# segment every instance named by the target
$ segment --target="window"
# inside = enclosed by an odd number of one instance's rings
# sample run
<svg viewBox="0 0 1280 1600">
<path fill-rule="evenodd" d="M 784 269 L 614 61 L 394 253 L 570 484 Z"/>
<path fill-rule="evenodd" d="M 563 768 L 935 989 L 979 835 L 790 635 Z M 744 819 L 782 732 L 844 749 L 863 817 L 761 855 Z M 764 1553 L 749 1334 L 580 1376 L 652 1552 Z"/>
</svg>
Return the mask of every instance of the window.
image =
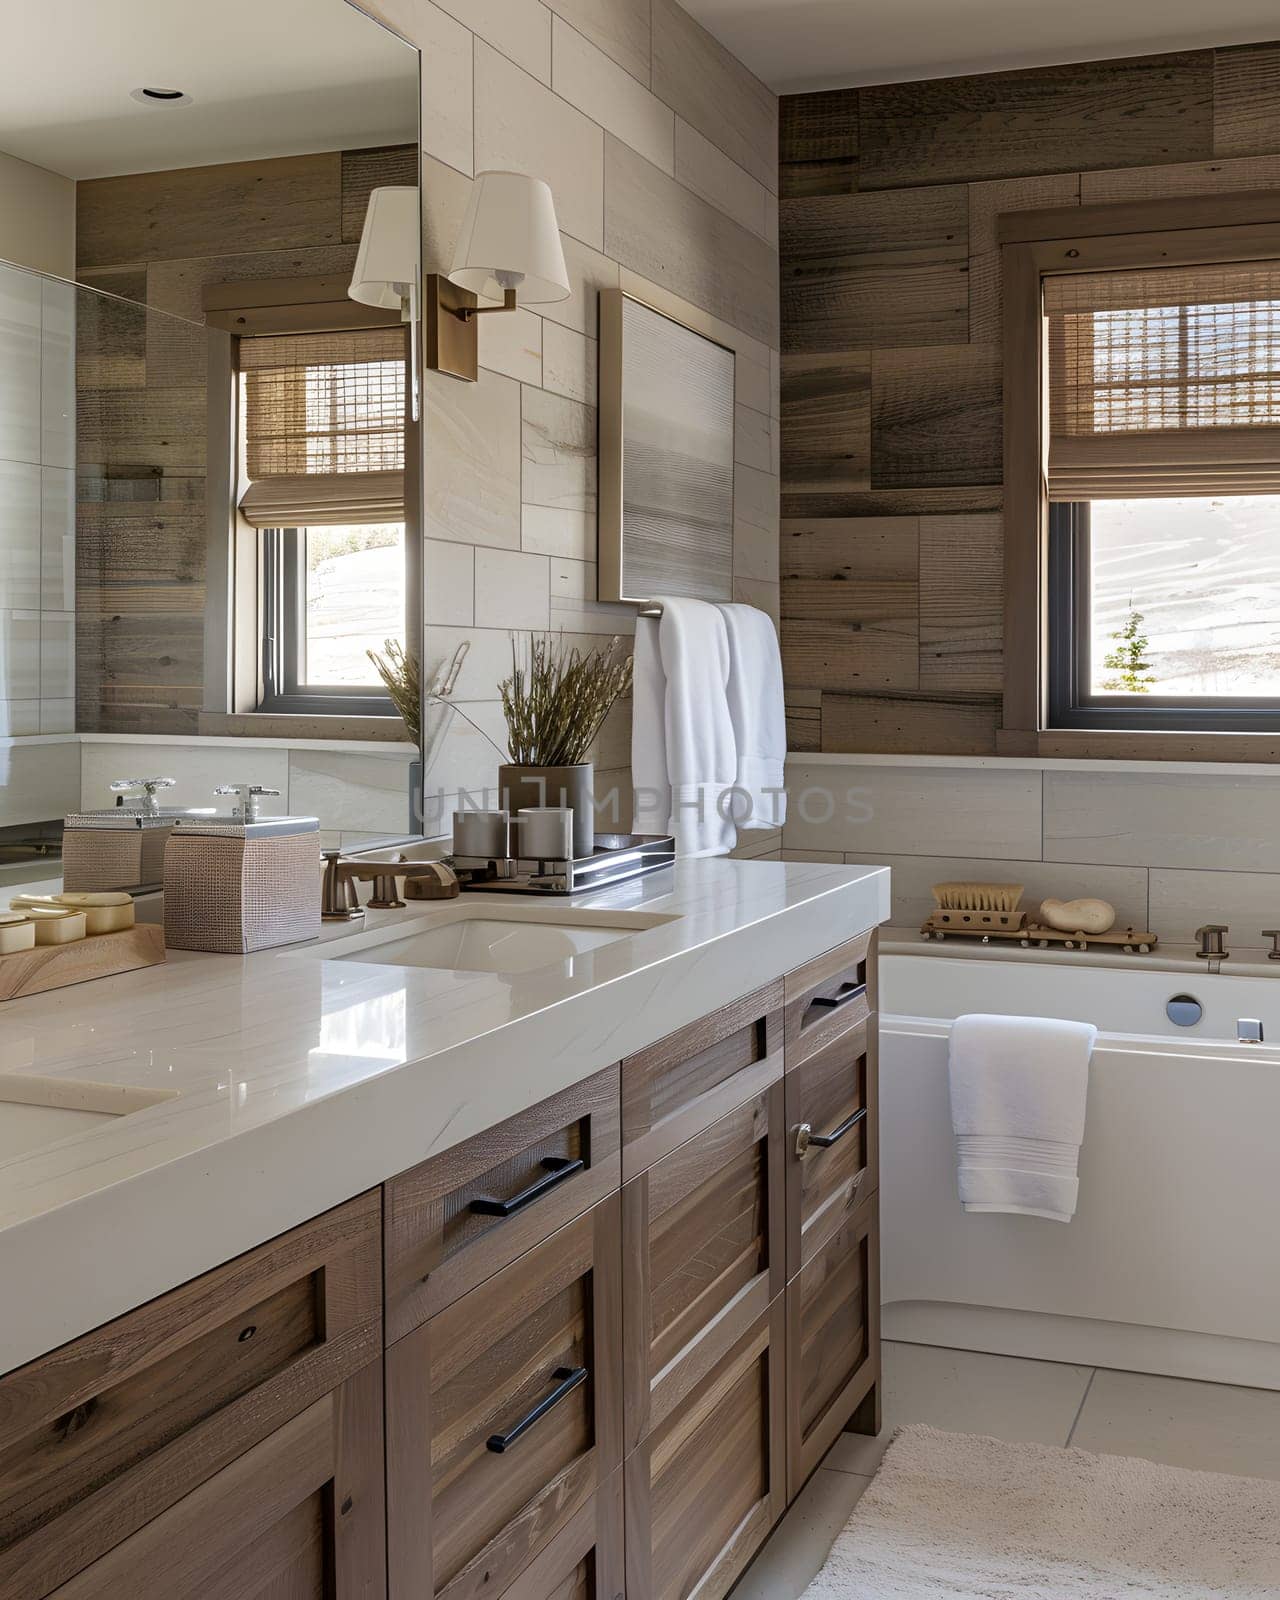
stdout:
<svg viewBox="0 0 1280 1600">
<path fill-rule="evenodd" d="M 367 654 L 391 639 L 406 641 L 405 454 L 405 333 L 398 327 L 335 333 L 267 336 L 240 341 L 241 413 L 246 488 L 240 499 L 241 514 L 260 531 L 261 710 L 388 714 L 393 710 Z"/>
<path fill-rule="evenodd" d="M 1048 333 L 1049 726 L 1066 728 L 1249 732 L 1280 729 L 1280 262 L 1256 261 L 1047 276 L 1043 284 Z"/>
</svg>

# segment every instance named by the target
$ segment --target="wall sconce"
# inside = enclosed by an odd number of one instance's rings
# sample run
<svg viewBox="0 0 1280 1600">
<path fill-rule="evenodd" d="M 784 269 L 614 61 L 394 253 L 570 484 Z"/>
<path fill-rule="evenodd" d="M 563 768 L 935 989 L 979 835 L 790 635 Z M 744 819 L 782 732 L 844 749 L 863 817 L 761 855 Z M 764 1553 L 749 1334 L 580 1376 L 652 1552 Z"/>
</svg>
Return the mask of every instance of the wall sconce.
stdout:
<svg viewBox="0 0 1280 1600">
<path fill-rule="evenodd" d="M 399 311 L 403 322 L 411 322 L 416 314 L 416 287 L 419 276 L 420 211 L 417 187 L 382 187 L 371 190 L 351 285 L 348 290 L 349 298 L 363 304 Z"/>
<path fill-rule="evenodd" d="M 516 310 L 518 304 L 544 304 L 566 299 L 571 291 L 563 255 L 552 193 L 546 182 L 519 173 L 492 171 L 477 175 L 448 276 L 433 274 L 427 277 L 426 367 L 474 382 L 478 374 L 478 316 Z M 477 299 L 482 296 L 502 303 L 481 306 Z"/>
</svg>

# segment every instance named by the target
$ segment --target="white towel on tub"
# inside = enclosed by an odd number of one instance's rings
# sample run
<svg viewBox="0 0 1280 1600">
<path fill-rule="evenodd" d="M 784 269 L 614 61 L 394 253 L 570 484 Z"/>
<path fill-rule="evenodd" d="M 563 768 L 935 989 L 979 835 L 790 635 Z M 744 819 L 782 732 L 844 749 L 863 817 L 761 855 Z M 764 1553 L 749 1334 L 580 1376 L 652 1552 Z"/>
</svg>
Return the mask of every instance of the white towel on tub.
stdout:
<svg viewBox="0 0 1280 1600">
<path fill-rule="evenodd" d="M 956 1139 L 959 1197 L 966 1212 L 1023 1214 L 1070 1222 L 1078 1199 L 1078 1156 L 1084 1133 L 1089 1066 L 1097 1030 L 1092 1024 L 1055 1019 L 969 1013 L 954 1020 L 950 1037 L 949 1072 L 953 1128 Z"/>
</svg>

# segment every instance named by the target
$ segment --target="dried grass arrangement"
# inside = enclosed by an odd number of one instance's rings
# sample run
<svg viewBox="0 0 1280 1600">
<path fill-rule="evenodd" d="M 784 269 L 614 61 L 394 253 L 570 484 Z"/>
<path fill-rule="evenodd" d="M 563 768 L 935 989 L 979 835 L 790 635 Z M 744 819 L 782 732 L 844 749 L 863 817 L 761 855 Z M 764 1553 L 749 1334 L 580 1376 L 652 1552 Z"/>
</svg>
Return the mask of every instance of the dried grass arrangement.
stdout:
<svg viewBox="0 0 1280 1600">
<path fill-rule="evenodd" d="M 407 651 L 397 640 L 389 639 L 384 642 L 385 655 L 369 649 L 367 654 L 387 689 L 396 710 L 400 715 L 413 742 L 421 746 L 421 704 L 420 665 L 416 654 Z"/>
<path fill-rule="evenodd" d="M 513 673 L 499 686 L 507 726 L 511 762 L 524 767 L 561 767 L 583 763 L 611 707 L 631 687 L 633 662 L 618 636 L 608 646 L 588 652 L 566 645 L 563 636 L 529 635 L 526 645 L 513 638 Z"/>
</svg>

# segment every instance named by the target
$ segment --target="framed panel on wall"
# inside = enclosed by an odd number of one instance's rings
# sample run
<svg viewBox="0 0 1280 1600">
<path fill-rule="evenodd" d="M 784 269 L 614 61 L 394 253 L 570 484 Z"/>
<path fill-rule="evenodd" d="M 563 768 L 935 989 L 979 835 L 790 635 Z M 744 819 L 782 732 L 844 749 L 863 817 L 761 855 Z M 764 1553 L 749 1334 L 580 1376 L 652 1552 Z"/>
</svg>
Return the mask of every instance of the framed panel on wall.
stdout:
<svg viewBox="0 0 1280 1600">
<path fill-rule="evenodd" d="M 713 601 L 731 600 L 734 508 L 734 352 L 621 290 L 604 290 L 600 298 L 599 509 L 598 599 L 641 604 L 659 595 L 677 595 Z"/>
</svg>

